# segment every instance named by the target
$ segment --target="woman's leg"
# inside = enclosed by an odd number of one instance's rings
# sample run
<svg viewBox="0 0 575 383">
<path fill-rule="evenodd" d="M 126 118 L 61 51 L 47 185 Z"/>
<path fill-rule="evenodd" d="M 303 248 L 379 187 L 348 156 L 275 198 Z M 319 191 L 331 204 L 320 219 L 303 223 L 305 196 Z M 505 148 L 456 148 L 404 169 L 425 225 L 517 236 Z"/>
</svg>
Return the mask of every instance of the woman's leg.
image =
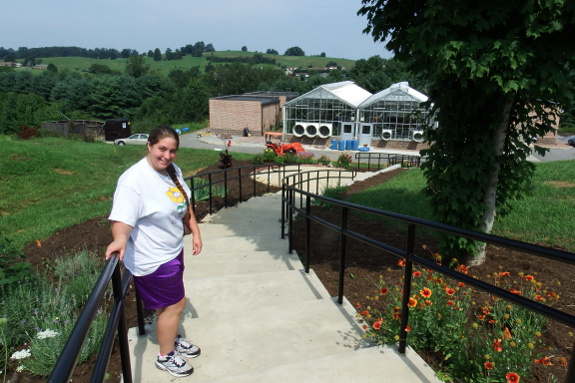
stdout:
<svg viewBox="0 0 575 383">
<path fill-rule="evenodd" d="M 157 335 L 160 348 L 160 352 L 162 355 L 166 355 L 174 350 L 174 343 L 177 336 L 182 313 L 186 303 L 186 298 L 184 298 L 178 302 L 172 305 L 163 308 L 155 309 L 158 316 L 157 325 Z"/>
</svg>

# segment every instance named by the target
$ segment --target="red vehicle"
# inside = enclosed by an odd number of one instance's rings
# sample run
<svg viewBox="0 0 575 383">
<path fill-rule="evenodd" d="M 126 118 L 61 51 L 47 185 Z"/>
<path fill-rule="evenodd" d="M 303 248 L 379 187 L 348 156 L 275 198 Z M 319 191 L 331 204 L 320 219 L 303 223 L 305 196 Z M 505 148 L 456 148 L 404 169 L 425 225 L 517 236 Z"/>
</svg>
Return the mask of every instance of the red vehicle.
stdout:
<svg viewBox="0 0 575 383">
<path fill-rule="evenodd" d="M 275 132 L 265 132 L 264 135 L 266 147 L 272 150 L 279 156 L 286 154 L 291 154 L 295 155 L 299 153 L 305 152 L 305 150 L 300 143 L 281 143 L 282 139 L 283 133 Z M 275 138 L 278 139 L 279 143 L 274 143 L 271 141 Z"/>
</svg>

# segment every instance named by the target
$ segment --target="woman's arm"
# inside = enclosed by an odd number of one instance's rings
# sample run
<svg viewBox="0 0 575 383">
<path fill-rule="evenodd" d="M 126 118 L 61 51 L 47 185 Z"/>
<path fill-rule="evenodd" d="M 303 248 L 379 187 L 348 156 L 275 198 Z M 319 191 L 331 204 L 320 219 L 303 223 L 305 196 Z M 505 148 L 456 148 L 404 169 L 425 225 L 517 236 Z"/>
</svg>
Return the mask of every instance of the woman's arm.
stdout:
<svg viewBox="0 0 575 383">
<path fill-rule="evenodd" d="M 188 214 L 189 218 L 189 228 L 191 229 L 193 237 L 192 243 L 193 245 L 193 255 L 199 254 L 202 250 L 203 245 L 199 228 L 198 224 L 192 209 L 190 207 L 190 214 Z"/>
<path fill-rule="evenodd" d="M 108 247 L 105 256 L 106 261 L 110 257 L 113 252 L 119 252 L 119 260 L 122 261 L 124 256 L 128 240 L 133 227 L 122 222 L 114 221 L 112 228 L 112 235 L 114 239 L 112 243 Z"/>
</svg>

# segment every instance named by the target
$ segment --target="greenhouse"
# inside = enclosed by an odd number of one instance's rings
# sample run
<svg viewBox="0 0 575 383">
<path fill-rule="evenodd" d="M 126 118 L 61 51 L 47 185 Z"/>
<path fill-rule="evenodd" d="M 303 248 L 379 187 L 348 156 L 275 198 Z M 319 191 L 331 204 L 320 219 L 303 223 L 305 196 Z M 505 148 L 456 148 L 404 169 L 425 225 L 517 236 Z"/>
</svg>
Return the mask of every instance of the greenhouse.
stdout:
<svg viewBox="0 0 575 383">
<path fill-rule="evenodd" d="M 422 125 L 428 116 L 428 112 L 420 104 L 428 100 L 426 96 L 414 89 L 410 88 L 407 82 L 398 83 L 374 95 L 350 81 L 323 85 L 289 102 L 284 105 L 284 134 L 293 136 L 293 140 L 312 139 L 316 141 L 332 138 L 346 140 L 358 140 L 361 146 L 371 146 L 375 143 L 371 140 L 386 141 L 412 141 L 419 142 L 423 141 Z"/>
</svg>

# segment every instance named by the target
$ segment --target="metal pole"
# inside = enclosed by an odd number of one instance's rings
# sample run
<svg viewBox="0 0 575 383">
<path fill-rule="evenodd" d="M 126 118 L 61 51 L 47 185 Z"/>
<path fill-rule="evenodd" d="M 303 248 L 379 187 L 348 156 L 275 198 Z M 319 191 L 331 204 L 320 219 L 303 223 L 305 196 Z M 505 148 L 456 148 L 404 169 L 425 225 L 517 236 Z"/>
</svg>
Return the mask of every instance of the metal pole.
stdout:
<svg viewBox="0 0 575 383">
<path fill-rule="evenodd" d="M 347 228 L 347 223 L 348 211 L 347 207 L 342 207 L 342 216 L 340 236 L 340 248 L 339 271 L 338 299 L 339 305 L 343 304 L 344 286 L 345 259 L 346 253 L 346 241 L 347 237 L 344 232 Z"/>
<path fill-rule="evenodd" d="M 400 338 L 398 352 L 402 354 L 405 354 L 407 343 L 407 333 L 406 328 L 408 324 L 408 312 L 409 308 L 408 305 L 411 292 L 411 281 L 413 262 L 409 259 L 413 253 L 413 247 L 415 235 L 415 225 L 411 224 L 408 227 L 408 232 L 407 247 L 405 256 L 406 266 L 405 264 L 404 276 L 403 295 L 402 300 L 401 319 Z"/>
<path fill-rule="evenodd" d="M 306 223 L 305 246 L 305 258 L 306 256 L 305 272 L 309 274 L 310 266 L 310 244 L 311 222 L 310 216 L 311 212 L 311 198 L 308 194 L 306 197 Z"/>
</svg>

